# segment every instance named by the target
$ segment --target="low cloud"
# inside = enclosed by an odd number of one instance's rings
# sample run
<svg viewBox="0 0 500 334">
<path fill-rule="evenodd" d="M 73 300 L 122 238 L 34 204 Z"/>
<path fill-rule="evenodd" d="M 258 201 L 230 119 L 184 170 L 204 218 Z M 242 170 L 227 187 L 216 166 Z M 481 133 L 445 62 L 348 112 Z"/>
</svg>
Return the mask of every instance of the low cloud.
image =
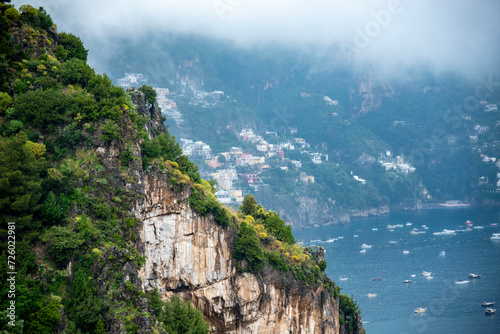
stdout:
<svg viewBox="0 0 500 334">
<path fill-rule="evenodd" d="M 253 47 L 279 44 L 297 50 L 312 50 L 335 53 L 331 61 L 346 61 L 355 65 L 374 64 L 390 72 L 401 66 L 425 64 L 437 71 L 457 70 L 467 74 L 497 69 L 500 35 L 500 2 L 493 0 L 378 0 L 275 0 L 271 2 L 262 0 L 198 0 L 138 1 L 54 0 L 50 1 L 29 1 L 34 6 L 44 6 L 57 23 L 60 31 L 68 31 L 80 36 L 91 51 L 91 56 L 96 62 L 100 54 L 114 39 L 126 37 L 136 40 L 146 38 L 152 34 L 173 33 L 194 34 L 227 41 L 242 47 Z M 26 1 L 12 1 L 17 7 Z"/>
</svg>

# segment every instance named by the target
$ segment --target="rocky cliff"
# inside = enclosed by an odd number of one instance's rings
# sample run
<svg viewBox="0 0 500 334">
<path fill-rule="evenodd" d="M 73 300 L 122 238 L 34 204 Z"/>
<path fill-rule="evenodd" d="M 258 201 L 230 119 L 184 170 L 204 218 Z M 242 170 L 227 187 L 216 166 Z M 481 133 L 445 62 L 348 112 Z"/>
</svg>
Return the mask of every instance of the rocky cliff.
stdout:
<svg viewBox="0 0 500 334">
<path fill-rule="evenodd" d="M 129 169 L 116 179 L 116 186 L 125 188 L 134 198 L 132 211 L 138 219 L 136 247 L 145 258 L 145 264 L 136 273 L 132 267 L 126 270 L 126 277 L 145 293 L 156 288 L 164 300 L 176 295 L 201 310 L 213 333 L 349 333 L 347 325 L 341 326 L 339 319 L 341 315 L 338 292 L 333 284 L 324 284 L 329 280 L 320 280 L 314 287 L 296 279 L 291 273 L 277 271 L 267 264 L 262 271 L 255 273 L 237 271 L 233 251 L 237 228 L 222 228 L 211 214 L 201 215 L 191 208 L 189 198 L 193 190 L 186 184 L 173 184 L 167 173 L 154 169 L 143 169 L 139 159 L 132 161 Z M 137 112 L 147 119 L 145 126 L 148 137 L 152 138 L 164 130 L 158 105 L 148 103 L 140 91 L 129 92 Z M 98 154 L 107 169 L 113 170 L 121 151 L 120 147 L 103 147 L 95 134 L 94 144 Z M 150 318 L 138 317 L 140 332 L 147 332 L 152 326 Z M 124 332 L 119 321 L 112 321 L 110 327 L 115 332 Z M 320 260 L 325 259 L 321 249 L 315 252 L 308 250 L 309 254 Z M 97 269 L 95 274 L 106 282 L 106 270 Z M 134 156 L 140 156 L 140 145 L 132 145 Z M 362 334 L 362 324 L 358 321 L 358 332 Z M 117 258 L 124 257 L 119 254 L 110 254 Z"/>
<path fill-rule="evenodd" d="M 311 288 L 287 275 L 279 272 L 268 266 L 260 273 L 237 272 L 232 254 L 231 244 L 235 236 L 235 231 L 231 229 L 222 229 L 211 216 L 204 217 L 194 212 L 189 205 L 189 192 L 185 191 L 176 192 L 170 189 L 165 178 L 146 174 L 142 181 L 145 197 L 137 204 L 136 213 L 143 223 L 139 236 L 141 246 L 147 258 L 145 266 L 139 272 L 143 289 L 147 291 L 157 288 L 164 297 L 175 294 L 191 302 L 202 311 L 210 325 L 212 333 L 340 333 L 339 314 L 339 302 L 334 296 L 333 290 L 321 285 L 315 288 Z"/>
<path fill-rule="evenodd" d="M 275 195 L 270 192 L 257 192 L 256 197 L 260 202 L 265 203 L 267 207 L 279 213 L 286 221 L 291 223 L 294 229 L 301 229 L 316 226 L 337 225 L 349 223 L 350 219 L 350 214 L 346 209 L 337 206 L 333 203 L 329 201 L 325 201 L 318 197 L 287 195 Z"/>
</svg>

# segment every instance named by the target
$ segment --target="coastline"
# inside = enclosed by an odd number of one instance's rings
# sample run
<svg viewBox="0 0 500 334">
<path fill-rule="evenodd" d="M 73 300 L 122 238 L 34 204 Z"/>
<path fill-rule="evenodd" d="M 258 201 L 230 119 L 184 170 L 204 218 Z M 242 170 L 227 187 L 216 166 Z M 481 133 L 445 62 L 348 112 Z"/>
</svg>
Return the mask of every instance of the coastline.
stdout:
<svg viewBox="0 0 500 334">
<path fill-rule="evenodd" d="M 301 230 L 317 227 L 328 226 L 332 225 L 337 226 L 351 224 L 350 218 L 366 218 L 378 216 L 383 216 L 388 215 L 392 213 L 399 212 L 415 211 L 415 212 L 427 210 L 436 210 L 440 209 L 451 210 L 455 210 L 475 208 L 481 207 L 481 205 L 477 205 L 466 203 L 457 203 L 452 204 L 444 202 L 437 203 L 422 203 L 417 207 L 410 208 L 390 209 L 390 207 L 374 208 L 367 210 L 348 210 L 349 218 L 348 220 L 341 220 L 325 224 L 317 224 L 302 226 L 299 229 L 292 225 L 292 229 L 296 231 Z"/>
<path fill-rule="evenodd" d="M 471 204 L 466 203 L 456 204 L 449 204 L 445 202 L 446 203 L 422 203 L 422 207 L 421 208 L 422 210 L 443 209 L 459 209 L 470 208 L 475 207 Z"/>
</svg>

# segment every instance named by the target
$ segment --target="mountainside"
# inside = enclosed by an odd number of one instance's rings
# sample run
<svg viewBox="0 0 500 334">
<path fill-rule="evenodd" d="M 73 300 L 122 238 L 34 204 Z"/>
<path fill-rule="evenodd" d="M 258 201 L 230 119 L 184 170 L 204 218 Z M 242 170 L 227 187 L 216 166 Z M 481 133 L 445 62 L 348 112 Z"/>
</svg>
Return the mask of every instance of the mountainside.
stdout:
<svg viewBox="0 0 500 334">
<path fill-rule="evenodd" d="M 127 90 L 114 86 L 106 75 L 97 74 L 87 63 L 87 51 L 79 38 L 69 33 L 58 33 L 45 9 L 26 5 L 16 8 L 3 2 L 0 6 L 0 79 L 0 225 L 1 235 L 0 288 L 1 294 L 0 333 L 364 333 L 357 303 L 325 275 L 326 263 L 323 248 L 310 249 L 297 244 L 290 228 L 276 212 L 266 210 L 251 196 L 246 196 L 238 211 L 223 206 L 214 196 L 215 185 L 200 178 L 198 167 L 183 154 L 179 145 L 166 128 L 152 88 L 148 86 Z"/>
<path fill-rule="evenodd" d="M 498 119 L 499 90 L 495 88 L 497 73 L 478 75 L 478 81 L 473 81 L 456 73 L 435 73 L 428 67 L 404 68 L 396 75 L 388 75 L 372 66 L 354 69 L 340 59 L 331 59 L 325 54 L 299 51 L 272 46 L 249 48 L 238 48 L 226 43 L 206 38 L 171 34 L 160 38 L 151 37 L 140 49 L 117 42 L 115 55 L 104 59 L 98 66 L 109 71 L 115 80 L 127 73 L 142 73 L 149 84 L 169 90 L 168 101 L 184 122 L 171 118 L 166 122 L 174 135 L 202 141 L 211 147 L 213 156 L 219 157 L 235 146 L 255 156 L 265 156 L 270 168 L 239 166 L 236 161 L 223 159 L 224 165 L 215 169 L 208 165 L 209 158 L 192 156 L 207 175 L 225 168 L 236 168 L 239 174 L 259 173 L 260 178 L 276 196 L 292 195 L 294 203 L 301 198 L 312 198 L 319 203 L 331 202 L 336 212 L 373 211 L 417 209 L 423 204 L 457 200 L 477 205 L 498 205 L 498 167 L 495 163 L 499 154 Z M 277 145 L 292 143 L 296 147 L 283 149 L 284 157 L 276 160 L 256 149 L 257 142 L 246 141 L 241 134 L 252 129 L 258 140 Z M 259 188 L 247 187 L 240 177 L 237 189 L 253 194 L 267 206 L 285 213 L 284 207 L 276 207 Z M 298 182 L 301 171 L 315 178 L 315 184 L 306 186 Z M 329 158 L 319 165 L 310 161 L 314 154 Z M 311 226 L 316 223 L 299 215 L 300 226 Z M 287 210 L 287 216 L 297 216 L 297 210 Z M 291 166 L 292 161 L 301 161 L 302 167 Z M 327 221 L 345 220 L 340 216 Z M 301 147 L 298 140 L 305 140 Z"/>
</svg>

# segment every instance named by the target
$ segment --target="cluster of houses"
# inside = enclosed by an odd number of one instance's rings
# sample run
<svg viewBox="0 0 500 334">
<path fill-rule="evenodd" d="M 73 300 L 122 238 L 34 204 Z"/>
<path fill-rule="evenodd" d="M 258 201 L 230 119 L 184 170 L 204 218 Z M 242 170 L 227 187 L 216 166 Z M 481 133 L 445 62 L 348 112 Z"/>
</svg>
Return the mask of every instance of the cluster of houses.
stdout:
<svg viewBox="0 0 500 334">
<path fill-rule="evenodd" d="M 270 158 L 276 156 L 281 157 L 279 158 L 284 159 L 284 153 L 283 149 L 296 149 L 290 142 L 286 142 L 278 144 L 270 144 L 260 136 L 255 134 L 252 129 L 247 129 L 242 130 L 239 134 L 240 139 L 244 142 L 250 143 L 255 145 L 257 151 L 263 152 L 266 158 Z M 277 135 L 275 132 L 267 132 L 267 134 L 272 134 Z"/>
<path fill-rule="evenodd" d="M 257 151 L 263 152 L 266 158 L 270 158 L 277 156 L 283 160 L 285 158 L 284 154 L 284 150 L 295 150 L 297 146 L 303 149 L 310 148 L 310 144 L 306 142 L 304 138 L 293 138 L 295 142 L 287 141 L 282 141 L 277 144 L 270 144 L 260 136 L 255 134 L 252 129 L 247 129 L 242 130 L 239 134 L 240 139 L 244 142 L 250 143 L 255 145 Z M 300 153 L 310 155 L 312 160 L 315 164 L 319 164 L 324 161 L 328 161 L 328 154 L 324 154 L 316 152 L 312 152 L 305 150 Z M 289 130 L 291 134 L 297 133 L 297 128 L 290 128 Z M 293 163 L 299 168 L 299 161 Z M 266 134 L 277 134 L 274 132 L 266 132 Z"/>
<path fill-rule="evenodd" d="M 294 150 L 298 147 L 306 148 L 311 147 L 303 138 L 294 138 L 294 142 L 288 141 L 283 141 L 276 144 L 270 144 L 261 136 L 255 134 L 252 129 L 247 128 L 238 133 L 241 141 L 255 145 L 256 150 L 263 155 L 253 155 L 252 153 L 244 152 L 242 148 L 237 147 L 233 147 L 227 152 L 223 152 L 216 155 L 211 155 L 206 161 L 207 165 L 215 171 L 205 176 L 217 180 L 220 190 L 215 194 L 219 201 L 226 204 L 233 203 L 240 203 L 242 200 L 242 191 L 233 187 L 240 180 L 249 186 L 256 188 L 261 186 L 265 186 L 260 176 L 261 171 L 270 168 L 268 158 L 279 157 L 278 161 L 285 160 L 284 149 Z M 184 152 L 190 156 L 197 152 L 199 156 L 204 152 L 208 152 L 208 149 L 203 150 L 202 142 L 196 142 L 181 140 L 184 146 L 189 150 Z M 315 152 L 303 151 L 301 153 L 310 155 L 313 162 L 318 164 L 328 160 L 328 155 Z M 304 184 L 315 183 L 314 176 L 301 172 L 298 180 Z M 250 167 L 252 171 L 237 174 L 235 167 Z M 299 170 L 302 166 L 302 162 L 299 160 L 289 160 Z M 267 132 L 266 135 L 273 135 L 277 136 L 276 132 Z M 288 166 L 280 166 L 281 169 L 288 171 Z M 290 132 L 296 133 L 298 129 L 292 128 Z M 225 166 L 232 166 L 225 169 L 218 169 L 225 165 Z"/>
<path fill-rule="evenodd" d="M 238 180 L 238 175 L 235 168 L 228 168 L 226 169 L 221 169 L 217 171 L 210 174 L 210 178 L 216 180 L 219 188 L 215 195 L 220 202 L 224 204 L 239 203 L 243 202 L 243 195 L 242 190 L 234 188 L 234 182 Z"/>
<path fill-rule="evenodd" d="M 496 175 L 496 191 L 499 192 L 500 190 L 500 160 L 494 157 L 490 157 L 484 154 L 480 155 L 481 160 L 485 163 L 492 163 L 496 165 L 499 169 Z M 488 177 L 484 176 L 483 176 L 479 178 L 478 185 L 484 185 L 489 184 L 490 181 Z"/>
<path fill-rule="evenodd" d="M 311 158 L 313 163 L 316 164 L 320 164 L 324 161 L 328 161 L 328 154 L 324 154 L 316 152 L 303 151 L 300 153 L 310 155 Z"/>
<path fill-rule="evenodd" d="M 232 147 L 228 152 L 223 152 L 219 154 L 224 157 L 226 161 L 234 161 L 236 165 L 240 167 L 243 166 L 257 166 L 261 168 L 270 168 L 266 163 L 266 157 L 262 156 L 254 156 L 253 154 L 245 152 L 240 148 L 236 147 Z"/>
<path fill-rule="evenodd" d="M 379 160 L 380 164 L 385 167 L 386 171 L 393 170 L 399 171 L 407 175 L 408 174 L 413 172 L 417 169 L 414 167 L 409 163 L 404 161 L 404 157 L 402 156 L 397 156 L 393 159 L 390 155 L 390 153 L 388 153 L 385 158 Z"/>
<path fill-rule="evenodd" d="M 133 87 L 139 87 L 146 83 L 148 81 L 147 80 L 142 73 L 125 73 L 124 77 L 117 80 L 119 86 L 125 89 Z"/>
<path fill-rule="evenodd" d="M 203 108 L 211 107 L 215 105 L 219 104 L 223 97 L 225 96 L 223 91 L 215 91 L 209 92 L 198 90 L 193 87 L 190 87 L 193 93 L 193 99 L 191 99 L 190 104 L 200 106 Z"/>
<path fill-rule="evenodd" d="M 184 122 L 182 115 L 178 109 L 176 103 L 172 98 L 176 95 L 167 88 L 154 88 L 157 94 L 157 103 L 160 108 L 162 113 L 166 115 L 169 119 L 173 119 L 178 127 Z"/>
<path fill-rule="evenodd" d="M 189 139 L 181 138 L 180 140 L 182 149 L 184 154 L 190 157 L 199 157 L 207 159 L 210 159 L 212 156 L 212 151 L 209 145 L 201 141 L 194 141 Z"/>
</svg>

